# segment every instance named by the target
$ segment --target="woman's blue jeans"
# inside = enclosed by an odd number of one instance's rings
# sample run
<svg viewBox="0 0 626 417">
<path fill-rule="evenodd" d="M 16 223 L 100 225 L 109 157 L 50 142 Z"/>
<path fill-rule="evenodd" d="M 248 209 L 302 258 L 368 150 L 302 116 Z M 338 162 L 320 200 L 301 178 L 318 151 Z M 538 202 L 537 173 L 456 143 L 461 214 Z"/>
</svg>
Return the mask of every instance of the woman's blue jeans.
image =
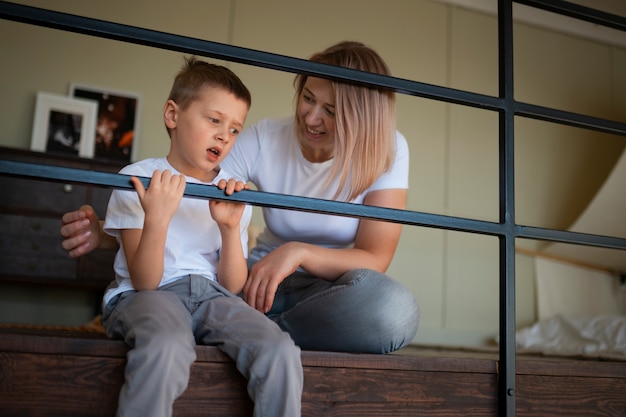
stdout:
<svg viewBox="0 0 626 417">
<path fill-rule="evenodd" d="M 384 274 L 368 269 L 358 269 L 347 272 L 335 281 L 331 282 L 315 277 L 303 272 L 297 272 L 288 277 L 279 285 L 273 305 L 267 316 L 279 325 L 281 329 L 289 333 L 297 345 L 306 350 L 319 350 L 364 353 L 387 353 L 400 349 L 412 341 L 418 329 L 419 309 L 416 299 L 406 287 Z"/>
</svg>

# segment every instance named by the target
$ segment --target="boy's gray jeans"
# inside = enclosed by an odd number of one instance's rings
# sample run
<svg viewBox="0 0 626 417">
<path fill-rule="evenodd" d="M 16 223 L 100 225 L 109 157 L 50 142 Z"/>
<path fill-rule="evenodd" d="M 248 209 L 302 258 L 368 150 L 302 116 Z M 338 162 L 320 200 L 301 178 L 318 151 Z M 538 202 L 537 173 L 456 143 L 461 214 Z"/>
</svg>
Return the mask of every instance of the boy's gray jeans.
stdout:
<svg viewBox="0 0 626 417">
<path fill-rule="evenodd" d="M 276 324 L 216 283 L 203 277 L 191 275 L 157 290 L 122 293 L 107 304 L 103 317 L 103 324 L 109 337 L 122 339 L 132 348 L 128 351 L 124 382 L 119 397 L 118 416 L 171 416 L 174 401 L 185 391 L 189 380 L 190 368 L 196 358 L 195 349 L 196 344 L 217 346 L 235 361 L 237 368 L 248 381 L 248 394 L 254 402 L 254 417 L 300 416 L 303 375 L 299 349 L 287 333 L 283 332 Z"/>
</svg>

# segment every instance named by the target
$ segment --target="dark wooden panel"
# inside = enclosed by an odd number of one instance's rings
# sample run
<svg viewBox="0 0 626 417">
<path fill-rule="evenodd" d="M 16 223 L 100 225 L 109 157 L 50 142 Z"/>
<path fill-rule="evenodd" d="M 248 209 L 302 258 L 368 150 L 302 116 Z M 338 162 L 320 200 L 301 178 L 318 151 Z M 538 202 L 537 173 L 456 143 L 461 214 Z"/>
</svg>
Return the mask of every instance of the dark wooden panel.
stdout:
<svg viewBox="0 0 626 417">
<path fill-rule="evenodd" d="M 113 162 L 79 157 L 73 156 L 48 153 L 0 146 L 0 159 L 36 163 L 41 163 L 50 165 L 63 166 L 75 168 L 82 168 L 89 167 L 100 171 L 113 172 L 117 172 L 124 164 L 117 162 Z"/>
<path fill-rule="evenodd" d="M 76 271 L 76 262 L 72 260 L 42 258 L 19 256 L 12 256 L 0 255 L 0 274 L 8 275 L 13 277 L 11 281 L 16 283 L 21 281 L 28 282 L 39 282 L 45 285 L 55 285 L 56 279 L 60 279 L 65 283 L 73 281 Z M 32 279 L 36 277 L 37 281 Z"/>
<path fill-rule="evenodd" d="M 303 416 L 358 417 L 470 416 L 479 417 L 495 417 L 498 413 L 497 381 L 498 375 L 495 359 L 473 358 L 466 353 L 459 357 L 444 351 L 437 356 L 414 349 L 411 356 L 356 354 L 302 351 L 304 371 Z M 0 416 L 113 416 L 118 393 L 123 380 L 123 372 L 127 348 L 123 342 L 108 340 L 103 334 L 75 334 L 59 332 L 4 331 L 0 332 Z M 521 417 L 626 417 L 626 362 L 620 362 L 524 357 L 517 363 L 520 371 L 516 377 L 516 414 Z M 233 362 L 215 347 L 200 346 L 196 348 L 198 360 L 193 364 L 188 390 L 175 402 L 175 416 L 182 417 L 203 415 L 220 416 L 252 416 L 252 404 L 246 393 L 246 381 L 237 371 Z"/>
<path fill-rule="evenodd" d="M 89 357 L 35 354 L 7 353 L 2 352 L 0 356 L 0 415 L 7 416 L 89 417 L 114 416 L 120 387 L 123 381 L 124 358 L 112 358 L 100 359 Z"/>
<path fill-rule="evenodd" d="M 615 360 L 586 360 L 582 357 L 575 357 L 570 360 L 566 360 L 562 357 L 551 357 L 532 355 L 526 356 L 522 355 L 518 355 L 518 361 L 516 367 L 517 375 L 534 375 L 557 376 L 583 376 L 596 377 L 600 375 L 607 377 L 626 378 L 626 356 L 623 361 Z"/>
<path fill-rule="evenodd" d="M 620 377 L 602 377 L 597 370 L 595 377 L 585 376 L 575 376 L 575 365 L 571 369 L 563 371 L 566 375 L 557 376 L 533 375 L 517 375 L 516 380 L 517 389 L 516 408 L 518 417 L 549 417 L 553 416 L 592 417 L 596 416 L 611 417 L 626 417 L 626 373 Z"/>
<path fill-rule="evenodd" d="M 421 412 L 433 415 L 466 416 L 495 416 L 494 387 L 496 378 L 492 375 L 479 375 L 476 380 L 467 374 L 463 385 L 457 379 L 445 373 L 330 368 L 304 367 L 303 416 L 310 416 L 414 416 Z M 118 393 L 123 380 L 124 358 L 5 352 L 0 354 L 0 413 L 4 416 L 14 415 L 25 416 L 113 416 Z M 193 365 L 189 387 L 175 403 L 175 416 L 217 415 L 222 416 L 251 416 L 252 404 L 246 393 L 246 381 L 237 371 L 233 362 L 197 362 Z M 467 413 L 467 405 L 472 407 L 472 414 Z M 482 390 L 490 392 L 487 396 Z"/>
<path fill-rule="evenodd" d="M 61 226 L 61 222 L 60 218 L 54 218 L 31 216 L 26 216 L 15 214 L 0 214 L 0 225 L 1 235 L 5 240 L 9 240 L 13 243 L 2 250 L 14 250 L 16 254 L 18 249 L 26 250 L 28 252 L 36 251 L 40 248 L 32 246 L 42 240 L 47 240 L 40 247 L 47 245 L 50 249 L 46 251 L 58 255 L 68 255 L 60 246 L 62 239 L 59 230 Z M 16 238 L 21 238 L 21 241 L 33 243 L 21 248 L 12 248 L 11 246 L 16 246 Z"/>
<path fill-rule="evenodd" d="M 75 278 L 78 263 L 69 257 L 61 246 L 61 237 L 59 231 L 61 223 L 59 219 L 55 219 L 4 214 L 0 214 L 0 270 L 0 274 L 20 276 L 39 277 L 48 279 L 61 278 Z"/>
<path fill-rule="evenodd" d="M 174 404 L 174 417 L 215 416 L 250 417 L 253 413 L 253 404 L 247 393 L 246 387 L 247 381 L 237 370 L 233 362 L 229 360 L 226 362 L 196 362 L 192 367 L 189 384 L 185 392 Z"/>
<path fill-rule="evenodd" d="M 495 374 L 442 372 L 403 370 L 324 368 L 305 367 L 305 377 L 304 398 L 308 415 L 353 416 L 373 415 L 398 416 L 432 415 L 463 416 L 493 416 L 497 414 L 497 382 Z M 424 358 L 413 358 L 414 362 L 421 362 Z"/>
<path fill-rule="evenodd" d="M 82 205 L 86 200 L 87 187 L 74 184 L 66 184 L 55 182 L 41 181 L 10 177 L 4 176 L 0 176 L 0 189 L 2 189 L 2 199 L 0 205 L 4 211 L 14 213 L 27 213 L 52 216 L 59 218 L 62 214 L 68 211 L 74 210 Z"/>
<path fill-rule="evenodd" d="M 59 355 L 13 353 L 0 353 L 0 415 L 5 416 L 91 417 L 114 416 L 120 388 L 123 382 L 125 358 L 88 357 Z M 252 404 L 246 393 L 245 380 L 237 371 L 233 363 L 197 363 L 193 365 L 189 387 L 175 403 L 175 416 L 219 415 L 238 416 L 251 416 Z"/>
<path fill-rule="evenodd" d="M 63 283 L 66 287 L 71 281 L 76 281 L 77 286 L 91 287 L 103 289 L 114 279 L 113 266 L 115 251 L 109 251 L 97 250 L 77 260 L 70 258 L 66 251 L 61 247 L 62 238 L 59 232 L 61 225 L 60 218 L 33 217 L 9 214 L 0 214 L 0 276 L 11 277 L 13 282 L 25 281 L 37 277 L 41 279 L 42 284 L 53 285 Z M 77 281 L 89 281 L 83 283 Z"/>
<path fill-rule="evenodd" d="M 84 256 L 79 259 L 78 276 L 81 281 L 91 282 L 103 288 L 104 289 L 114 278 L 114 274 L 113 265 L 116 251 L 96 250 Z"/>
<path fill-rule="evenodd" d="M 303 416 L 356 417 L 376 416 L 401 417 L 427 416 L 446 417 L 494 417 L 498 415 L 497 359 L 473 358 L 467 352 L 456 357 L 453 352 L 441 352 L 440 356 L 414 349 L 410 356 L 357 354 L 303 351 L 304 389 L 302 404 Z M 127 348 L 123 342 L 109 340 L 101 334 L 82 334 L 77 337 L 76 333 L 12 331 L 2 330 L 0 334 L 0 416 L 113 416 L 118 393 L 122 383 Z M 516 414 L 521 417 L 626 417 L 626 362 L 614 362 L 558 358 L 553 360 L 529 356 L 518 361 L 520 372 L 516 377 Z M 175 417 L 206 416 L 252 416 L 252 405 L 246 391 L 246 381 L 237 371 L 233 362 L 215 347 L 197 346 L 196 351 L 198 359 L 193 365 L 188 390 L 175 402 Z"/>
<path fill-rule="evenodd" d="M 71 288 L 83 291 L 101 291 L 114 279 L 113 266 L 115 251 L 95 251 L 77 260 L 71 259 L 61 245 L 62 238 L 59 232 L 62 214 L 76 209 L 85 204 L 92 205 L 100 217 L 104 217 L 111 190 L 104 188 L 6 176 L 0 176 L 0 188 L 2 192 L 0 200 L 0 281 L 16 284 Z M 122 165 L 81 158 L 48 154 L 0 147 L 0 159 L 28 162 L 110 172 L 118 172 Z"/>
</svg>

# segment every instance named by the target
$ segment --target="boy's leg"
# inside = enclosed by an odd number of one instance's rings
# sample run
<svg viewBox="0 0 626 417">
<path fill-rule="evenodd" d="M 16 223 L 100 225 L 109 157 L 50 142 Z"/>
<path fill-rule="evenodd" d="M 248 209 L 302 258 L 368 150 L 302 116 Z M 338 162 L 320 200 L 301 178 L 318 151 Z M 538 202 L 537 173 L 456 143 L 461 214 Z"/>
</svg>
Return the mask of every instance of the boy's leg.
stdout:
<svg viewBox="0 0 626 417">
<path fill-rule="evenodd" d="M 171 416 L 175 399 L 181 395 L 187 387 L 191 365 L 195 359 L 195 343 L 191 328 L 191 315 L 175 293 L 160 291 L 127 292 L 123 294 L 112 311 L 107 310 L 103 318 L 103 323 L 109 337 L 122 338 L 131 348 L 127 356 L 127 364 L 125 370 L 125 381 L 120 392 L 117 416 L 150 416 Z"/>
<path fill-rule="evenodd" d="M 238 369 L 248 380 L 248 394 L 254 402 L 254 417 L 289 417 L 300 416 L 303 376 L 300 351 L 288 334 L 282 331 L 277 325 L 262 314 L 249 306 L 240 298 L 232 294 L 213 282 L 207 282 L 216 296 L 208 296 L 198 306 L 197 310 L 193 313 L 194 323 L 194 331 L 198 344 L 213 345 L 217 346 L 234 360 Z"/>
<path fill-rule="evenodd" d="M 418 304 L 409 290 L 396 281 L 385 275 L 375 271 L 366 269 L 356 269 L 348 272 L 332 283 L 303 273 L 296 273 L 289 277 L 279 286 L 274 305 L 268 314 L 283 330 L 287 331 L 302 349 L 340 351 L 366 353 L 386 353 L 394 351 L 411 342 L 417 331 L 419 316 Z"/>
</svg>

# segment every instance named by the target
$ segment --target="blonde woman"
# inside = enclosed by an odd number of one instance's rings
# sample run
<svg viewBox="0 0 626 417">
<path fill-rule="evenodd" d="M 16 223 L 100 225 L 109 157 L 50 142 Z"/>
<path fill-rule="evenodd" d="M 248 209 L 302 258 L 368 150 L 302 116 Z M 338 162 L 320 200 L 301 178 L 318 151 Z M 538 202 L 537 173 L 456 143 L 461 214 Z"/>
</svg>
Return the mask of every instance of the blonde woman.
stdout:
<svg viewBox="0 0 626 417">
<path fill-rule="evenodd" d="M 419 315 L 417 302 L 408 289 L 384 274 L 391 262 L 400 237 L 401 224 L 289 210 L 263 208 L 266 225 L 249 257 L 250 272 L 241 296 L 249 305 L 265 314 L 287 332 L 302 349 L 376 353 L 386 353 L 397 350 L 411 342 L 417 331 Z M 297 103 L 295 117 L 263 120 L 243 131 L 221 166 L 236 178 L 254 183 L 260 191 L 336 200 L 401 209 L 406 207 L 409 159 L 407 141 L 396 129 L 395 94 L 388 90 L 371 88 L 300 75 L 295 81 Z M 387 65 L 375 51 L 360 42 L 342 42 L 310 57 L 312 61 L 386 75 L 391 75 Z M 93 210 L 83 209 L 64 215 L 62 233 L 65 238 L 64 246 L 72 256 L 79 256 L 102 244 Z"/>
</svg>

